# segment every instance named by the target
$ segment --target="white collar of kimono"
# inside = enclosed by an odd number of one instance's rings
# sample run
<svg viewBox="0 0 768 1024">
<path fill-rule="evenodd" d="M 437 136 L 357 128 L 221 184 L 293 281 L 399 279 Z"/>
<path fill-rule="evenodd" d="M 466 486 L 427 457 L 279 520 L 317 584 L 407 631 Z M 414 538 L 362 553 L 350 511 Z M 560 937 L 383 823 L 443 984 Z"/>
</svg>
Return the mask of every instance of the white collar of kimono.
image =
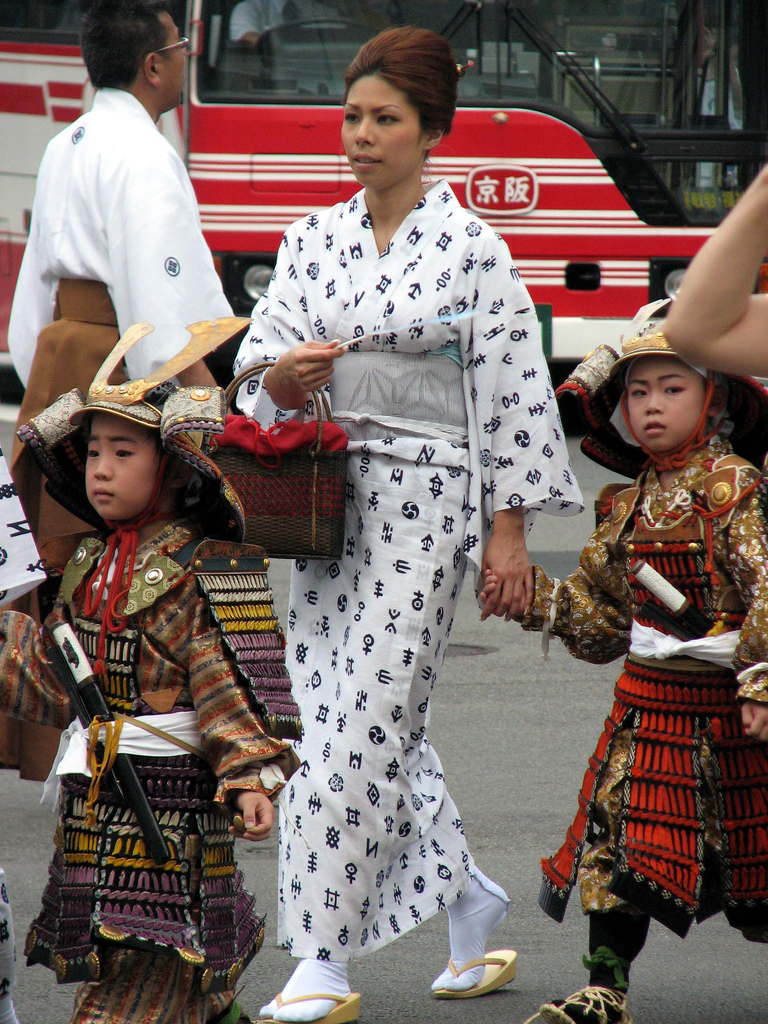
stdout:
<svg viewBox="0 0 768 1024">
<path fill-rule="evenodd" d="M 424 183 L 425 192 L 422 205 L 421 199 L 406 216 L 406 221 L 417 209 L 421 212 L 437 207 L 438 196 L 442 194 L 441 185 L 451 194 L 451 202 L 443 204 L 446 209 L 451 207 L 454 202 L 459 203 L 450 185 L 446 179 L 442 178 L 434 181 Z M 361 221 L 368 211 L 364 188 L 354 195 L 347 205 L 350 206 L 356 198 L 359 204 L 357 212 Z"/>
<path fill-rule="evenodd" d="M 140 101 L 131 93 L 125 90 L 112 88 L 100 88 L 95 94 L 92 109 L 101 113 L 117 114 L 121 116 L 129 115 L 145 121 L 154 128 L 157 128 L 149 113 Z"/>
</svg>

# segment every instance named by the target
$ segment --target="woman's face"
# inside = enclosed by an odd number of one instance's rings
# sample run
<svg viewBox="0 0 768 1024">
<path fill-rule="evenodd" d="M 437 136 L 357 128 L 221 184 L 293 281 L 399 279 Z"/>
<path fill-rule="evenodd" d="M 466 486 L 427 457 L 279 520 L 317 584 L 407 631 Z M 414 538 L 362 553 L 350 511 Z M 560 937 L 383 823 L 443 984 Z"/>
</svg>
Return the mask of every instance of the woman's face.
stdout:
<svg viewBox="0 0 768 1024">
<path fill-rule="evenodd" d="M 350 89 L 344 109 L 344 118 L 341 135 L 347 158 L 358 182 L 367 188 L 377 191 L 408 189 L 421 186 L 421 177 L 426 154 L 441 140 L 442 132 L 427 133 L 422 130 L 418 112 L 403 92 L 377 76 L 367 76 L 357 80 Z"/>
</svg>

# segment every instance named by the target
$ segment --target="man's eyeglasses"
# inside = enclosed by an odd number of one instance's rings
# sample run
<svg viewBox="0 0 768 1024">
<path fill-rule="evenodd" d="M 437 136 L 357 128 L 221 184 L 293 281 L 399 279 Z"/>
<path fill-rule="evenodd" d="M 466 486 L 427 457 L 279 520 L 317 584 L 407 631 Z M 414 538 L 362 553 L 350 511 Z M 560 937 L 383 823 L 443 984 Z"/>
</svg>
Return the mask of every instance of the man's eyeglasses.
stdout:
<svg viewBox="0 0 768 1024">
<path fill-rule="evenodd" d="M 181 37 L 178 41 L 153 51 L 154 54 L 165 53 L 178 49 L 186 54 L 189 50 L 189 39 L 185 37 Z"/>
</svg>

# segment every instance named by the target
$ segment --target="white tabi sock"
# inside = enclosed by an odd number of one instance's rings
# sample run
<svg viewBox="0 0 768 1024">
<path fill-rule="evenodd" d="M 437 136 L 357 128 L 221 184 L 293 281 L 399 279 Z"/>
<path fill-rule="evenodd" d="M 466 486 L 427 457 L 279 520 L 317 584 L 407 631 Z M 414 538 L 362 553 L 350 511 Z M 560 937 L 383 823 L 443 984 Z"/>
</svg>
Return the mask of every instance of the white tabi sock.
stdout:
<svg viewBox="0 0 768 1024">
<path fill-rule="evenodd" d="M 455 968 L 459 971 L 466 963 L 484 956 L 487 939 L 505 917 L 510 902 L 504 890 L 475 869 L 469 889 L 461 898 L 450 905 L 448 910 L 451 959 Z M 431 990 L 446 989 L 456 991 L 464 991 L 479 983 L 486 969 L 481 964 L 455 977 L 448 967 L 432 982 Z"/>
<path fill-rule="evenodd" d="M 317 993 L 327 993 L 344 997 L 350 993 L 347 962 L 322 961 L 313 959 L 303 959 L 299 963 L 281 993 L 281 997 L 283 1001 Z M 279 1009 L 277 1002 L 273 1000 L 261 1008 L 260 1017 L 269 1017 L 282 1022 L 309 1022 L 318 1020 L 326 1016 L 337 1004 L 330 1000 L 314 999 L 302 1002 L 292 1003 Z"/>
</svg>

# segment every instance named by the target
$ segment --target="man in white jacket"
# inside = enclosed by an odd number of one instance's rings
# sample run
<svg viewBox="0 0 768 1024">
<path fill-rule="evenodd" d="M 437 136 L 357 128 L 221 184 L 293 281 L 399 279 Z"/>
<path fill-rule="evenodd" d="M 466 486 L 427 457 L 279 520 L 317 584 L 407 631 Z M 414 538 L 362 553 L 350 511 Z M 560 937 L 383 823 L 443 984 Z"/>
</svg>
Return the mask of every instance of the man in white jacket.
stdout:
<svg viewBox="0 0 768 1024">
<path fill-rule="evenodd" d="M 188 340 L 186 324 L 232 314 L 201 230 L 196 197 L 182 160 L 156 127 L 161 114 L 177 107 L 182 97 L 187 45 L 180 37 L 165 0 L 94 0 L 82 24 L 81 41 L 84 60 L 96 93 L 92 109 L 52 139 L 40 164 L 29 239 L 21 266 L 9 324 L 9 345 L 15 368 L 26 389 L 19 420 L 25 422 L 75 386 L 85 391 L 119 336 L 134 322 L 149 321 L 156 329 L 125 357 L 131 379 L 146 376 L 180 350 Z M 12 456 L 12 473 L 30 525 L 47 568 L 65 565 L 79 536 L 89 527 L 67 513 L 44 492 L 40 472 L 17 441 Z M 214 383 L 206 366 L 199 362 L 179 376 L 182 383 Z M 14 751 L 5 749 L 0 723 L 0 760 L 16 764 Z M 32 765 L 23 772 L 36 777 L 46 769 Z"/>
<path fill-rule="evenodd" d="M 177 153 L 155 126 L 162 113 L 178 107 L 183 87 L 186 47 L 163 0 L 95 0 L 81 28 L 83 57 L 96 93 L 92 109 L 55 137 L 48 146 L 39 169 L 30 235 L 19 276 L 9 327 L 9 343 L 15 367 L 25 385 L 29 381 L 39 333 L 54 318 L 57 292 L 62 279 L 100 282 L 107 288 L 121 334 L 133 322 L 148 320 L 156 330 L 127 356 L 132 379 L 163 363 L 189 340 L 184 326 L 198 319 L 232 314 L 201 231 L 197 203 L 187 171 Z M 200 384 L 199 366 L 188 371 L 191 380 Z"/>
</svg>

